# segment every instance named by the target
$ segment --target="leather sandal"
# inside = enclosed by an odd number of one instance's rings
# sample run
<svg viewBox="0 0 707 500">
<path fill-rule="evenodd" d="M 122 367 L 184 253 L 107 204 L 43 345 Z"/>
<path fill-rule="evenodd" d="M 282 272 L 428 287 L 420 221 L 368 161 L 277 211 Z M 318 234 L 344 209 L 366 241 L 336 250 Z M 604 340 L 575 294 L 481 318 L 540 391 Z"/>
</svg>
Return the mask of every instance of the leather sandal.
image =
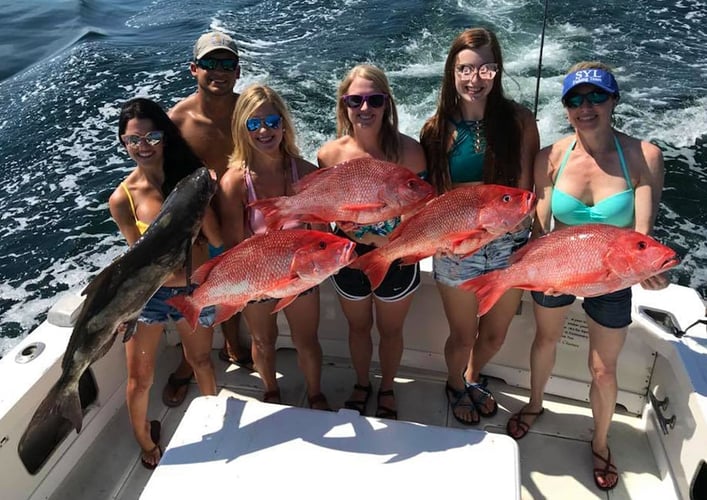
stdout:
<svg viewBox="0 0 707 500">
<path fill-rule="evenodd" d="M 395 397 L 393 388 L 389 390 L 379 390 L 377 396 L 378 406 L 374 417 L 380 418 L 384 418 L 388 419 L 397 420 L 398 415 L 397 410 L 390 408 L 380 404 L 381 397 Z"/>
<path fill-rule="evenodd" d="M 532 412 L 521 410 L 510 417 L 506 426 L 506 433 L 515 440 L 519 440 L 526 436 L 530 429 L 531 424 L 526 423 L 522 419 L 523 416 L 533 416 L 537 418 L 533 422 L 544 413 L 544 407 L 538 412 Z M 516 426 L 516 433 L 515 435 L 510 431 L 510 422 L 514 422 Z"/>
<path fill-rule="evenodd" d="M 372 386 L 370 382 L 367 386 L 360 385 L 358 383 L 354 385 L 354 390 L 364 392 L 365 396 L 363 400 L 349 400 L 345 401 L 344 406 L 345 408 L 354 410 L 358 412 L 362 415 L 365 413 L 367 404 L 370 398 L 372 391 Z"/>
<path fill-rule="evenodd" d="M 189 385 L 193 377 L 193 374 L 188 377 L 182 378 L 177 378 L 173 372 L 169 377 L 162 394 L 162 400 L 165 405 L 169 407 L 179 407 L 184 401 L 188 392 L 188 388 L 183 388 Z M 176 395 L 176 399 L 172 397 Z"/>
<path fill-rule="evenodd" d="M 314 409 L 318 409 L 322 411 L 332 411 L 324 394 L 323 393 L 319 393 L 313 396 L 308 397 L 308 402 L 309 408 Z M 322 408 L 314 408 L 314 406 L 322 403 L 326 406 Z"/>
<path fill-rule="evenodd" d="M 477 425 L 480 421 L 480 417 L 477 409 L 466 389 L 462 390 L 455 390 L 447 381 L 445 389 L 446 395 L 451 408 L 453 417 L 460 423 L 467 426 Z M 463 419 L 457 415 L 456 410 L 459 409 L 468 409 L 471 411 L 473 417 L 469 420 Z"/>
<path fill-rule="evenodd" d="M 608 491 L 614 489 L 617 485 L 619 481 L 619 475 L 616 467 L 612 461 L 610 448 L 608 451 L 608 455 L 606 459 L 594 451 L 592 440 L 590 444 L 593 457 L 604 463 L 604 467 L 594 467 L 593 472 L 594 482 L 599 489 L 603 491 Z M 607 479 L 612 475 L 616 477 L 615 481 L 613 483 Z M 604 479 L 604 484 L 600 483 L 599 479 Z"/>
<path fill-rule="evenodd" d="M 266 403 L 281 404 L 281 397 L 280 388 L 273 390 L 264 392 L 263 395 L 262 401 Z"/>
</svg>

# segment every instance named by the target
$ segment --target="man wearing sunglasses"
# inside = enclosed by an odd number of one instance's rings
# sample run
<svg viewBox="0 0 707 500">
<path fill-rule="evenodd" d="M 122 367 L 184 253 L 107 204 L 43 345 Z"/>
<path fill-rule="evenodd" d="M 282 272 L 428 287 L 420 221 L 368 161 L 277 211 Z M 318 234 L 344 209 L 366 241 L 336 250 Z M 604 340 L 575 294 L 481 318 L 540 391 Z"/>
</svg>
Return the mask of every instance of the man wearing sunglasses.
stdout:
<svg viewBox="0 0 707 500">
<path fill-rule="evenodd" d="M 235 42 L 228 34 L 218 31 L 213 31 L 201 35 L 196 42 L 193 51 L 193 57 L 188 69 L 198 85 L 196 92 L 180 101 L 169 111 L 169 115 L 193 150 L 208 168 L 215 171 L 219 180 L 226 170 L 229 156 L 233 150 L 233 142 L 231 130 L 231 119 L 239 94 L 234 92 L 234 87 L 240 76 L 239 53 Z M 221 324 L 226 343 L 219 356 L 222 360 L 233 363 L 252 370 L 252 359 L 249 347 L 242 344 L 239 339 L 239 326 L 240 314 Z M 171 375 L 163 393 L 163 402 L 168 406 L 178 406 L 184 401 L 193 372 L 182 354 L 182 360 L 176 371 Z M 210 257 L 218 254 L 220 249 L 208 248 Z"/>
</svg>

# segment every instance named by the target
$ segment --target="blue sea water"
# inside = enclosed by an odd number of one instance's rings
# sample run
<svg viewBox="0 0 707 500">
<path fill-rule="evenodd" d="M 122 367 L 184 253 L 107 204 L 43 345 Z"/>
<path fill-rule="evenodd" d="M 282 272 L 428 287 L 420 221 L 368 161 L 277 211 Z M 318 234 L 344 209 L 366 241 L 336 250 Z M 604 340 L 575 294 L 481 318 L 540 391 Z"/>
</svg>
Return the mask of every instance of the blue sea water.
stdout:
<svg viewBox="0 0 707 500">
<path fill-rule="evenodd" d="M 422 123 L 435 109 L 444 59 L 453 37 L 465 27 L 486 26 L 498 32 L 506 61 L 506 92 L 532 109 L 545 2 L 538 0 L 288 0 L 151 0 L 27 0 L 20 2 L 0 0 L 0 303 L 0 356 L 42 321 L 58 293 L 85 285 L 92 276 L 126 249 L 107 211 L 107 197 L 132 166 L 116 141 L 118 106 L 137 94 L 152 97 L 168 108 L 195 89 L 187 68 L 194 40 L 208 29 L 223 29 L 235 38 L 242 52 L 242 77 L 235 90 L 257 81 L 269 84 L 287 99 L 296 121 L 299 145 L 308 159 L 313 160 L 319 145 L 335 136 L 334 95 L 338 81 L 353 64 L 370 61 L 384 68 L 391 80 L 404 132 L 417 138 Z M 621 104 L 617 107 L 617 128 L 652 141 L 662 147 L 666 160 L 666 183 L 655 236 L 678 251 L 683 263 L 671 273 L 673 281 L 694 287 L 705 295 L 707 283 L 707 0 L 618 0 L 592 4 L 549 0 L 538 115 L 542 144 L 546 146 L 569 131 L 558 99 L 563 72 L 576 61 L 598 59 L 613 65 L 622 88 Z"/>
</svg>

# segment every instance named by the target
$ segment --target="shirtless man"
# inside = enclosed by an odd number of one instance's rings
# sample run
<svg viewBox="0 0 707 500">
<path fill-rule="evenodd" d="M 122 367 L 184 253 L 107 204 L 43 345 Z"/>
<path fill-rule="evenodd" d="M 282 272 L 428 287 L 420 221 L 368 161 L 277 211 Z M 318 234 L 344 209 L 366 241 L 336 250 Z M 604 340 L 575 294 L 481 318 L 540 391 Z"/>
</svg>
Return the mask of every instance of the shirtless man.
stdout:
<svg viewBox="0 0 707 500">
<path fill-rule="evenodd" d="M 197 91 L 176 104 L 168 114 L 190 146 L 207 167 L 215 171 L 219 180 L 226 170 L 229 156 L 234 148 L 231 130 L 231 117 L 239 94 L 232 92 L 240 74 L 238 50 L 233 39 L 225 33 L 214 31 L 201 35 L 194 47 L 193 59 L 189 66 L 190 72 L 197 82 Z M 225 340 L 225 347 L 218 355 L 223 360 L 252 370 L 252 358 L 249 348 L 241 344 L 239 338 L 240 313 L 221 325 Z M 184 401 L 193 372 L 182 352 L 182 360 L 176 371 L 171 374 L 163 393 L 163 402 L 168 406 L 178 406 Z M 210 248 L 210 256 L 218 255 L 221 249 Z"/>
</svg>

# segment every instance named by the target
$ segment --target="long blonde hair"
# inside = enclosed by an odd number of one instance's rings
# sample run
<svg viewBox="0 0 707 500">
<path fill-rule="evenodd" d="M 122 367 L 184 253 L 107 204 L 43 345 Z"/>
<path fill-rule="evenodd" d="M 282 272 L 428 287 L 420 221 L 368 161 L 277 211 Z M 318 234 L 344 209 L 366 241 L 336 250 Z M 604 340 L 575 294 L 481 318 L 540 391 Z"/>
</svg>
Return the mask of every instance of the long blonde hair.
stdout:
<svg viewBox="0 0 707 500">
<path fill-rule="evenodd" d="M 387 161 L 397 162 L 400 154 L 400 143 L 398 127 L 398 115 L 388 80 L 384 72 L 376 66 L 365 64 L 360 64 L 351 69 L 339 85 L 337 93 L 336 118 L 337 126 L 337 138 L 346 135 L 353 136 L 354 128 L 348 116 L 347 108 L 342 98 L 347 92 L 354 79 L 358 77 L 371 81 L 376 89 L 389 97 L 385 101 L 379 144 Z"/>
<path fill-rule="evenodd" d="M 271 88 L 265 85 L 253 84 L 245 89 L 238 98 L 232 117 L 231 129 L 234 146 L 233 151 L 229 158 L 229 167 L 236 165 L 247 165 L 252 162 L 256 147 L 250 133 L 246 127 L 246 122 L 259 107 L 265 104 L 271 104 L 282 118 L 280 126 L 283 132 L 283 138 L 280 144 L 280 151 L 287 157 L 300 158 L 301 154 L 296 144 L 296 138 L 293 120 L 285 101 Z"/>
</svg>

